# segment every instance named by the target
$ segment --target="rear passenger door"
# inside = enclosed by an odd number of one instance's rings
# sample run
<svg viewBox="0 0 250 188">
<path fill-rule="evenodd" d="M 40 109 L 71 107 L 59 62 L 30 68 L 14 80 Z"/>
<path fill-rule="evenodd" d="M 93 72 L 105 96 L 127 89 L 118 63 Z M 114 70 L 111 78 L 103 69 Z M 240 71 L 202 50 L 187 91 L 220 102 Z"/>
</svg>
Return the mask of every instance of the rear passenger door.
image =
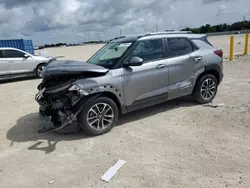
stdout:
<svg viewBox="0 0 250 188">
<path fill-rule="evenodd" d="M 193 86 L 195 80 L 195 76 L 197 71 L 204 67 L 204 60 L 197 47 L 186 38 L 181 37 L 177 38 L 170 38 L 166 39 L 166 48 L 168 60 L 169 76 L 169 87 L 168 85 L 169 93 L 168 98 L 171 99 L 191 94 Z"/>
<path fill-rule="evenodd" d="M 10 73 L 10 64 L 8 60 L 4 58 L 2 51 L 1 49 L 0 52 L 0 75 L 6 75 Z"/>
</svg>

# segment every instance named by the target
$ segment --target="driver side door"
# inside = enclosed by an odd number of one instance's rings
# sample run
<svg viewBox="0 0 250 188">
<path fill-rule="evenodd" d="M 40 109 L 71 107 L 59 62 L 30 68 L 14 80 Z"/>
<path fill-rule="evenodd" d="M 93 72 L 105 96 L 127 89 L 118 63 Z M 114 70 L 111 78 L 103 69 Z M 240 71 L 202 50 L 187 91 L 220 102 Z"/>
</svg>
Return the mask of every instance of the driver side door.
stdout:
<svg viewBox="0 0 250 188">
<path fill-rule="evenodd" d="M 123 84 L 125 99 L 126 106 L 128 111 L 131 111 L 150 106 L 167 100 L 168 84 L 168 73 L 167 60 L 165 59 L 164 44 L 162 39 L 153 39 L 155 40 L 138 41 L 128 58 L 124 61 L 128 61 L 133 57 L 139 57 L 144 60 L 142 66 L 137 66 L 123 67 L 122 70 Z"/>
</svg>

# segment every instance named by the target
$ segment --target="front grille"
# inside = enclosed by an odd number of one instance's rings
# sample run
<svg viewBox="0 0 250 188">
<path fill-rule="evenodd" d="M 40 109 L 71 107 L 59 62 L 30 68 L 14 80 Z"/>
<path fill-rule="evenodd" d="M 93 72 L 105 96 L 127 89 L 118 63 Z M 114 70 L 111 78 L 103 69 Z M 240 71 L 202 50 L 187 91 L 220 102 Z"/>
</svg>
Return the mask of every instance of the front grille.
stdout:
<svg viewBox="0 0 250 188">
<path fill-rule="evenodd" d="M 66 90 L 71 86 L 72 81 L 68 81 L 68 82 L 59 83 L 59 84 L 47 87 L 45 85 L 46 89 L 45 94 L 51 95 L 49 94 L 54 94 L 65 91 Z"/>
<path fill-rule="evenodd" d="M 71 83 L 75 81 L 79 76 L 78 74 L 78 76 L 74 75 L 54 75 L 56 76 L 45 77 L 42 82 L 38 85 L 38 89 L 40 90 L 45 87 L 48 88 L 54 86 L 56 86 L 62 83 L 69 83 L 69 82 Z"/>
</svg>

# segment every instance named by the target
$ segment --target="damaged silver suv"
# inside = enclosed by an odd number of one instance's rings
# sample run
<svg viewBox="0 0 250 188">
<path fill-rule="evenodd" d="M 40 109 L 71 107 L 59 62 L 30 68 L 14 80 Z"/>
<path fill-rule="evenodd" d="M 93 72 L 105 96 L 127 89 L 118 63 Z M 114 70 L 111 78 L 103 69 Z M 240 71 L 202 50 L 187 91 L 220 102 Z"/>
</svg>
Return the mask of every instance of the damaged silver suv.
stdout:
<svg viewBox="0 0 250 188">
<path fill-rule="evenodd" d="M 40 115 L 46 119 L 49 119 L 49 124 L 39 130 L 40 133 L 58 130 L 69 126 L 74 122 L 78 122 L 78 125 L 88 134 L 94 136 L 106 133 L 112 129 L 117 123 L 119 115 L 177 98 L 190 95 L 199 103 L 203 104 L 211 102 L 216 95 L 218 86 L 221 82 L 223 77 L 223 54 L 222 50 L 214 48 L 208 41 L 206 35 L 179 33 L 150 33 L 150 34 L 127 36 L 116 38 L 112 40 L 92 56 L 87 62 L 67 61 L 56 61 L 49 64 L 43 72 L 43 81 L 38 87 L 39 91 L 35 97 L 40 106 Z"/>
</svg>

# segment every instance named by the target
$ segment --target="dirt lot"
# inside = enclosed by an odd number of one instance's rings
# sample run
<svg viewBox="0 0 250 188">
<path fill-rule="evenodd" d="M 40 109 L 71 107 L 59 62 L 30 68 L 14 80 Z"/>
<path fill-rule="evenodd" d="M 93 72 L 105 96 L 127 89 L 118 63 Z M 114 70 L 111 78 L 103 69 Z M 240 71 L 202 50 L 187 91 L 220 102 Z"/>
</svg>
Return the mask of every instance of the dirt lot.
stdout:
<svg viewBox="0 0 250 188">
<path fill-rule="evenodd" d="M 230 35 L 226 35 L 222 36 L 214 36 L 208 37 L 209 41 L 216 47 L 223 49 L 224 53 L 224 56 L 228 58 L 229 57 L 230 47 Z M 235 36 L 235 54 L 242 54 L 244 53 L 245 41 L 245 34 L 241 34 L 237 35 L 233 35 Z M 250 48 L 250 42 L 249 44 L 249 50 Z"/>
<path fill-rule="evenodd" d="M 52 133 L 39 135 L 35 132 L 42 125 L 38 117 L 38 106 L 33 98 L 37 91 L 36 87 L 41 80 L 37 79 L 14 81 L 0 84 L 0 188 L 7 188 L 25 187 L 29 188 L 40 187 L 58 187 L 62 188 L 77 187 L 105 187 L 109 188 L 128 187 L 168 188 L 173 187 L 209 187 L 213 188 L 236 187 L 249 187 L 250 180 L 250 75 L 250 57 L 239 57 L 233 63 L 225 62 L 225 77 L 221 85 L 217 96 L 212 105 L 225 104 L 217 108 L 210 106 L 197 105 L 188 99 L 176 100 L 135 112 L 122 116 L 118 126 L 109 133 L 99 137 L 89 137 L 82 133 L 74 134 L 64 134 Z M 109 183 L 101 182 L 100 178 L 119 158 L 128 161 Z M 81 56 L 89 56 L 83 51 Z"/>
</svg>

